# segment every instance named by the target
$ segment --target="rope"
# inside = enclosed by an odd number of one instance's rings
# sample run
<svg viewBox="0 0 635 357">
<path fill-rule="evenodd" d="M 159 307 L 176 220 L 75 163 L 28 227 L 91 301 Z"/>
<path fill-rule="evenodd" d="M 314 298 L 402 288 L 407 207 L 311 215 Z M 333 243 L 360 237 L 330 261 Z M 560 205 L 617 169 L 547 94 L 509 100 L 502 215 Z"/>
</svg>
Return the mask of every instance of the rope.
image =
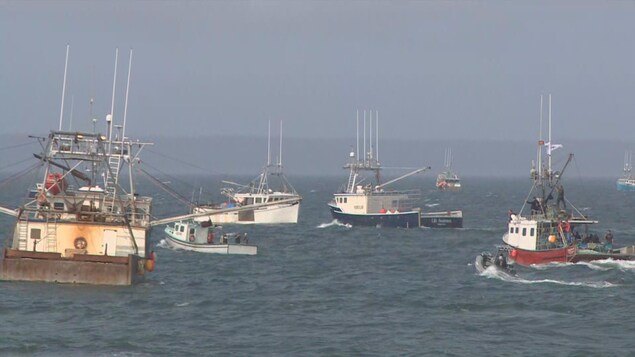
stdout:
<svg viewBox="0 0 635 357">
<path fill-rule="evenodd" d="M 23 143 L 9 146 L 3 147 L 0 148 L 0 151 L 5 150 L 21 147 L 33 144 L 35 142 L 31 141 L 29 142 Z"/>
<path fill-rule="evenodd" d="M 26 168 L 21 171 L 10 176 L 0 181 L 0 187 L 3 187 L 12 182 L 34 171 L 40 167 L 41 166 L 41 162 L 36 162 L 36 163 Z"/>
<path fill-rule="evenodd" d="M 157 155 L 180 163 L 190 167 L 193 168 L 200 170 L 205 173 L 218 174 L 220 173 L 207 169 L 185 161 L 156 151 L 146 148 L 146 151 Z"/>
<path fill-rule="evenodd" d="M 138 168 L 138 170 L 149 178 L 151 182 L 152 182 L 160 188 L 164 190 L 174 198 L 180 201 L 188 206 L 188 207 L 193 208 L 194 206 L 189 200 L 182 196 L 178 193 L 143 169 L 142 168 Z"/>
</svg>

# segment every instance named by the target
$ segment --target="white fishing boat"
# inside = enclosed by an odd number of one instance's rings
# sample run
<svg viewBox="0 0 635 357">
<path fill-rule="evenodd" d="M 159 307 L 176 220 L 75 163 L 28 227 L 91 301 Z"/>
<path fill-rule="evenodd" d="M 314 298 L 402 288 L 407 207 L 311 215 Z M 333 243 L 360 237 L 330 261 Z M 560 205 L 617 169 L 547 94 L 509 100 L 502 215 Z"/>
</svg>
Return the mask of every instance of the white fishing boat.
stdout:
<svg viewBox="0 0 635 357">
<path fill-rule="evenodd" d="M 222 182 L 231 186 L 221 189 L 222 194 L 227 197 L 228 201 L 221 204 L 207 205 L 199 205 L 193 209 L 194 214 L 207 212 L 212 213 L 229 208 L 237 207 L 246 208 L 242 210 L 216 214 L 212 217 L 198 217 L 198 221 L 213 219 L 214 224 L 288 224 L 297 223 L 300 205 L 302 198 L 293 187 L 283 173 L 282 158 L 282 123 L 280 129 L 280 148 L 278 160 L 275 164 L 271 164 L 271 147 L 270 124 L 269 126 L 267 164 L 260 175 L 247 185 L 240 184 L 229 181 Z M 254 209 L 246 209 L 252 207 Z"/>
<path fill-rule="evenodd" d="M 328 203 L 333 218 L 342 223 L 354 226 L 371 226 L 412 228 L 424 226 L 438 228 L 461 228 L 463 219 L 461 211 L 451 211 L 423 213 L 421 209 L 414 206 L 420 199 L 420 190 L 387 190 L 388 186 L 394 183 L 431 168 L 427 167 L 419 168 L 382 184 L 380 175 L 382 168 L 379 161 L 379 146 L 378 135 L 373 139 L 372 124 L 372 113 L 371 111 L 369 130 L 371 139 L 368 152 L 366 148 L 366 114 L 364 110 L 363 158 L 359 158 L 357 154 L 359 150 L 359 112 L 357 122 L 357 151 L 350 152 L 350 161 L 343 167 L 349 170 L 349 178 L 345 188 L 339 192 L 335 193 L 332 201 Z M 378 129 L 378 118 L 376 114 L 376 129 Z M 366 172 L 371 172 L 369 176 L 362 176 Z"/>
<path fill-rule="evenodd" d="M 625 152 L 624 165 L 624 176 L 618 179 L 616 184 L 618 191 L 635 191 L 635 178 L 632 174 L 632 152 Z"/>
<path fill-rule="evenodd" d="M 217 231 L 215 226 L 209 221 L 197 222 L 193 220 L 187 220 L 176 222 L 171 226 L 166 226 L 165 231 L 167 244 L 173 248 L 204 253 L 226 254 L 247 255 L 257 255 L 257 246 L 249 245 L 247 233 L 225 233 Z"/>
<path fill-rule="evenodd" d="M 451 170 L 452 162 L 452 151 L 449 147 L 445 152 L 444 165 L 444 171 L 438 174 L 436 183 L 436 187 L 440 190 L 460 190 L 462 187 L 461 180 L 457 174 Z"/>
<path fill-rule="evenodd" d="M 34 168 L 43 172 L 41 181 L 31 190 L 24 204 L 14 210 L 3 207 L 0 211 L 16 218 L 14 231 L 10 246 L 3 249 L 0 276 L 0 280 L 117 285 L 130 285 L 142 279 L 146 271 L 152 271 L 154 267 L 154 254 L 150 252 L 148 243 L 150 228 L 152 198 L 137 195 L 134 183 L 133 168 L 143 147 L 150 144 L 131 140 L 125 136 L 126 116 L 124 111 L 123 125 L 117 125 L 120 133 L 113 135 L 114 120 L 112 114 L 106 115 L 107 129 L 106 134 L 62 130 L 65 85 L 60 113 L 59 129 L 53 131 L 45 138 L 37 138 L 42 144 L 42 152 L 34 155 L 39 162 Z M 113 86 L 113 100 L 110 114 L 114 111 L 114 91 L 116 79 L 116 65 Z M 127 170 L 128 180 L 120 179 L 120 175 Z M 68 46 L 65 59 L 68 64 Z M 126 109 L 128 95 L 126 89 Z"/>
</svg>

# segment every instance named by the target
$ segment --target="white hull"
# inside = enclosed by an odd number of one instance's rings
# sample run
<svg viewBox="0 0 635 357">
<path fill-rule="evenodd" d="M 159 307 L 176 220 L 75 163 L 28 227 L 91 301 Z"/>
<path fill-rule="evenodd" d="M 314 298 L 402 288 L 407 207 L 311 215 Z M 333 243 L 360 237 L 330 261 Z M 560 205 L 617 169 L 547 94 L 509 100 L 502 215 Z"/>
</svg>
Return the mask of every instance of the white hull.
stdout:
<svg viewBox="0 0 635 357">
<path fill-rule="evenodd" d="M 190 243 L 176 239 L 167 235 L 166 238 L 168 245 L 174 248 L 203 253 L 228 254 L 247 255 L 257 255 L 257 247 L 255 246 L 238 244 L 212 244 Z"/>
<path fill-rule="evenodd" d="M 267 206 L 252 210 L 237 212 L 230 212 L 216 215 L 199 217 L 194 220 L 198 221 L 206 221 L 210 219 L 215 224 L 294 224 L 298 222 L 300 202 L 292 204 L 288 204 Z M 198 208 L 198 210 L 205 211 L 214 211 L 214 208 Z"/>
</svg>

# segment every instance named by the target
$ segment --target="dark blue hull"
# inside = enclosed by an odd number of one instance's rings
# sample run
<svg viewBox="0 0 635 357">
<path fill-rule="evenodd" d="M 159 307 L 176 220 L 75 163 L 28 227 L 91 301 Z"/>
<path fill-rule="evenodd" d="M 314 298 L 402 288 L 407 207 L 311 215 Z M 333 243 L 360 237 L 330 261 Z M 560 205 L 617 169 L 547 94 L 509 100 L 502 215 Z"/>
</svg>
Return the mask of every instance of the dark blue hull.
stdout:
<svg viewBox="0 0 635 357">
<path fill-rule="evenodd" d="M 420 213 L 417 211 L 406 212 L 402 213 L 382 214 L 350 214 L 341 212 L 339 209 L 331 206 L 331 213 L 333 218 L 344 224 L 349 224 L 353 226 L 376 226 L 385 227 L 408 228 L 415 228 L 420 226 Z"/>
</svg>

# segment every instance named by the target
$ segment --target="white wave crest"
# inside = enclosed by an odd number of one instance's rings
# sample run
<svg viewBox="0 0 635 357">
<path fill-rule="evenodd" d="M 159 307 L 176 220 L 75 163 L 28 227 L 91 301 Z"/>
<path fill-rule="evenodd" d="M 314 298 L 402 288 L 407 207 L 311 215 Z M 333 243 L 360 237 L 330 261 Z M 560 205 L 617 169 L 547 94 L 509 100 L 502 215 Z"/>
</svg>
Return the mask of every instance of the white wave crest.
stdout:
<svg viewBox="0 0 635 357">
<path fill-rule="evenodd" d="M 353 226 L 349 224 L 344 224 L 335 219 L 334 220 L 328 223 L 323 223 L 317 226 L 316 228 L 323 229 L 321 228 L 326 228 L 330 227 L 335 226 L 350 228 Z"/>
</svg>

